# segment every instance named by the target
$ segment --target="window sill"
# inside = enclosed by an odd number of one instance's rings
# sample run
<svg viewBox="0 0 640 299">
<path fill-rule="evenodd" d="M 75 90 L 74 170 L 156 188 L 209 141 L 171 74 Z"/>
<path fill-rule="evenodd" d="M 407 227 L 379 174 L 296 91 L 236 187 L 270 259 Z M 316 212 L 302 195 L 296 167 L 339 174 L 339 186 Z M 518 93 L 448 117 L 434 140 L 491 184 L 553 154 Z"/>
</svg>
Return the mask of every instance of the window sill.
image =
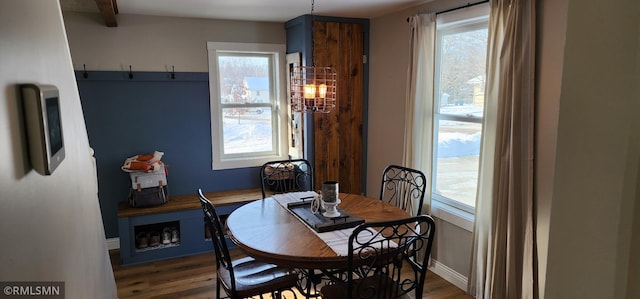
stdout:
<svg viewBox="0 0 640 299">
<path fill-rule="evenodd" d="M 455 225 L 470 232 L 473 232 L 474 223 L 475 215 L 443 203 L 436 200 L 432 200 L 431 207 L 431 215 L 437 218 Z"/>
<path fill-rule="evenodd" d="M 212 170 L 221 170 L 242 168 L 255 167 L 259 167 L 266 163 L 270 161 L 279 160 L 285 160 L 289 157 L 286 155 L 272 155 L 257 157 L 245 157 L 233 158 L 221 159 L 214 154 L 214 160 L 212 164 Z"/>
</svg>

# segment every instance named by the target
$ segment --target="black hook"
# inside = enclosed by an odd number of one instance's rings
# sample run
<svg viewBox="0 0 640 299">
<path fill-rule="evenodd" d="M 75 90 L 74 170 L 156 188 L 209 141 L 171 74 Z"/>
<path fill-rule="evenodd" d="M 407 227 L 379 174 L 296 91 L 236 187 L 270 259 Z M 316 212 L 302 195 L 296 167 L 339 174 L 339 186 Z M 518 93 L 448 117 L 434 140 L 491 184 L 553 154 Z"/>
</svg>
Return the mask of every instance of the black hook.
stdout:
<svg viewBox="0 0 640 299">
<path fill-rule="evenodd" d="M 131 69 L 131 65 L 129 65 L 129 73 L 128 75 L 129 79 L 133 79 L 133 74 Z"/>
<path fill-rule="evenodd" d="M 83 78 L 88 78 L 88 74 L 86 70 L 86 66 L 87 65 L 83 64 Z"/>
<path fill-rule="evenodd" d="M 172 68 L 171 79 L 175 79 L 175 70 L 173 65 Z"/>
</svg>

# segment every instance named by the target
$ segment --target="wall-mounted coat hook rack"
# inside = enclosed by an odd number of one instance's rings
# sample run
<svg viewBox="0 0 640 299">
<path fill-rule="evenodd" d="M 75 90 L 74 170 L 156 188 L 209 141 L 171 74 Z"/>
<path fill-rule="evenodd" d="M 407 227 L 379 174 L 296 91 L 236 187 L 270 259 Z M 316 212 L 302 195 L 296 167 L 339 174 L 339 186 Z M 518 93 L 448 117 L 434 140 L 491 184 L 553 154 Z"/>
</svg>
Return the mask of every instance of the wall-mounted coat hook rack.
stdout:
<svg viewBox="0 0 640 299">
<path fill-rule="evenodd" d="M 133 79 L 132 67 L 133 66 L 129 65 L 129 72 L 128 77 L 129 79 Z"/>
<path fill-rule="evenodd" d="M 88 78 L 88 72 L 86 70 L 86 66 L 87 65 L 83 64 L 83 78 L 86 78 L 84 79 Z"/>
</svg>

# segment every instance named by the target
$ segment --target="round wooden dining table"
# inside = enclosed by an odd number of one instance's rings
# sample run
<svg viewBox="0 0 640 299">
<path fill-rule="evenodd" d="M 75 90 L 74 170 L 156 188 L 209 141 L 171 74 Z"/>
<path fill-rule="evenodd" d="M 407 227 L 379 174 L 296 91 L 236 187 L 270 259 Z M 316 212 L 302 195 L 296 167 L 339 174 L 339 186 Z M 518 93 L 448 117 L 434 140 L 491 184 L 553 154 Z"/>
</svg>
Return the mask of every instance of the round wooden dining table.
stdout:
<svg viewBox="0 0 640 299">
<path fill-rule="evenodd" d="M 337 254 L 307 225 L 279 203 L 272 196 L 243 205 L 235 210 L 227 217 L 226 224 L 232 241 L 247 254 L 259 260 L 285 267 L 308 269 L 346 269 L 347 256 Z M 340 193 L 340 208 L 353 216 L 361 218 L 368 222 L 392 220 L 410 217 L 408 213 L 397 207 L 378 199 L 355 194 Z"/>
</svg>

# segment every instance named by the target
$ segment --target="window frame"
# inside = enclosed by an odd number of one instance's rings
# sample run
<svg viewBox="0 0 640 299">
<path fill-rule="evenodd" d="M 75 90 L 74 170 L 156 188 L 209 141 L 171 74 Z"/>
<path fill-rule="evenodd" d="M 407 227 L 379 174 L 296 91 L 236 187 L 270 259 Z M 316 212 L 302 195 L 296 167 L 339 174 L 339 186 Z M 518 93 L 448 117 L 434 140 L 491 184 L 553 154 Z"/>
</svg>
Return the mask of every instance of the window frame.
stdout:
<svg viewBox="0 0 640 299">
<path fill-rule="evenodd" d="M 212 170 L 219 170 L 252 167 L 258 167 L 269 161 L 287 159 L 288 153 L 287 135 L 288 136 L 286 100 L 286 63 L 285 54 L 286 46 L 282 44 L 209 42 L 207 42 L 207 46 L 209 65 L 209 76 L 211 128 L 212 160 Z M 220 96 L 220 83 L 218 63 L 218 56 L 231 56 L 265 56 L 270 58 L 270 75 L 271 103 L 238 104 L 230 103 L 221 103 Z M 224 154 L 223 118 L 222 113 L 224 108 L 253 108 L 256 107 L 266 107 L 271 108 L 272 129 L 272 151 L 263 152 Z"/>
<path fill-rule="evenodd" d="M 433 122 L 433 132 L 432 181 L 432 188 L 431 193 L 434 211 L 440 214 L 446 214 L 447 218 L 457 219 L 457 221 L 466 225 L 459 225 L 464 228 L 468 228 L 469 224 L 473 222 L 475 211 L 475 207 L 462 202 L 436 193 L 438 162 L 437 164 L 439 129 L 441 120 L 445 120 L 472 123 L 478 123 L 484 126 L 484 111 L 482 117 L 472 116 L 463 116 L 444 113 L 440 113 L 441 103 L 441 97 L 435 95 L 434 99 Z M 488 5 L 481 5 L 480 7 L 467 11 L 455 11 L 442 15 L 438 15 L 436 30 L 436 40 L 435 45 L 436 49 L 434 77 L 434 94 L 439 94 L 440 87 L 441 47 L 443 36 L 453 34 L 471 31 L 483 28 L 488 28 L 489 18 L 489 14 Z"/>
</svg>

